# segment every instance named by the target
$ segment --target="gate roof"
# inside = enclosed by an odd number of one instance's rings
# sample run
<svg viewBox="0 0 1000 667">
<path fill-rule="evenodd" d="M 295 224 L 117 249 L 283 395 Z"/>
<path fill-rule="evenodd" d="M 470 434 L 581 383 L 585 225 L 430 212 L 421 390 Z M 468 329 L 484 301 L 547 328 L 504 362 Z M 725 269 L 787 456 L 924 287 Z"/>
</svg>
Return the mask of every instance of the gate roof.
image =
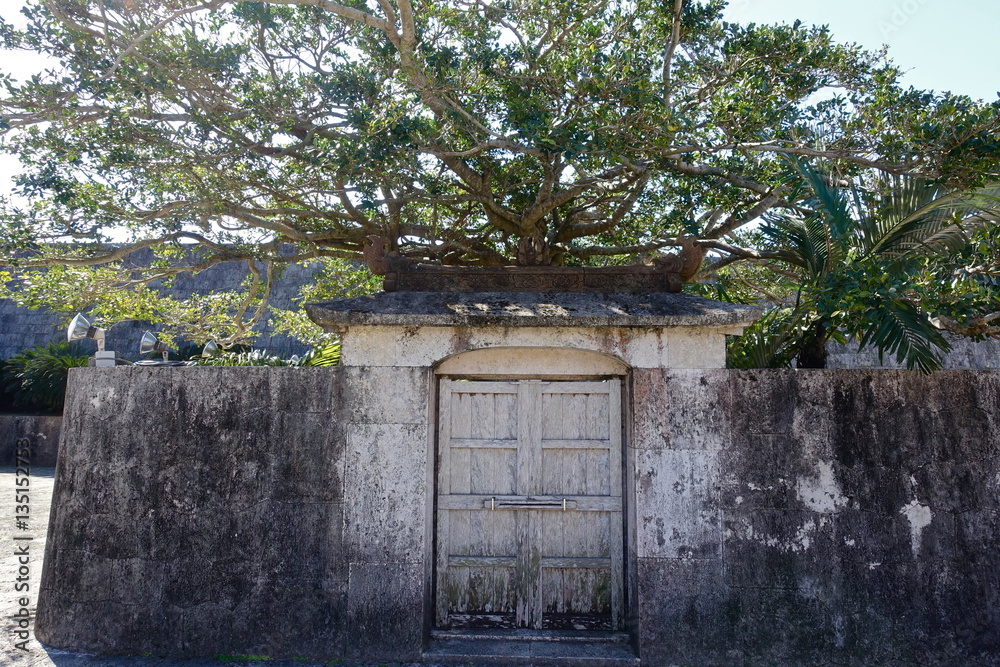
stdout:
<svg viewBox="0 0 1000 667">
<path fill-rule="evenodd" d="M 329 330 L 362 325 L 433 326 L 571 327 L 576 326 L 645 327 L 746 325 L 760 317 L 761 308 L 726 303 L 686 294 L 652 292 L 644 294 L 585 292 L 384 292 L 369 296 L 340 299 L 307 305 L 306 310 L 313 321 Z"/>
</svg>

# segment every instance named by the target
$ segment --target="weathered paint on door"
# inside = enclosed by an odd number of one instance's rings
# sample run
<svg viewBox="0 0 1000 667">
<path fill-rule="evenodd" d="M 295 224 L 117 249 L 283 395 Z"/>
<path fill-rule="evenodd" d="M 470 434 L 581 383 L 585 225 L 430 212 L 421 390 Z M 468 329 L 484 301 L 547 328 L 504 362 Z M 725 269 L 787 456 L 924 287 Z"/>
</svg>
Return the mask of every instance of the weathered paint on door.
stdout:
<svg viewBox="0 0 1000 667">
<path fill-rule="evenodd" d="M 460 381 L 443 379 L 440 386 L 439 457 L 437 488 L 436 620 L 437 627 L 511 627 L 544 629 L 621 629 L 623 612 L 623 567 L 620 381 Z"/>
</svg>

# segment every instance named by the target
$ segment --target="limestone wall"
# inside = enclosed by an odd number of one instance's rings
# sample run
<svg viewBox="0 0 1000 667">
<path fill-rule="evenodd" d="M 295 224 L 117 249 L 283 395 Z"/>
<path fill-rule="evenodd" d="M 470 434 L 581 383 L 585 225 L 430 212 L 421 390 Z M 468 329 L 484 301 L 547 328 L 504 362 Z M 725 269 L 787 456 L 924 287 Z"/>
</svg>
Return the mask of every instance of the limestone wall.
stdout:
<svg viewBox="0 0 1000 667">
<path fill-rule="evenodd" d="M 426 629 L 431 570 L 433 464 L 429 369 L 370 365 L 330 369 L 264 368 L 143 368 L 75 369 L 71 374 L 37 625 L 38 639 L 52 646 L 105 653 L 192 656 L 224 653 L 376 660 L 419 660 Z M 949 371 L 927 376 L 897 371 L 781 371 L 671 370 L 635 368 L 628 383 L 634 414 L 629 443 L 629 595 L 637 614 L 635 633 L 643 665 L 962 664 L 996 662 L 1000 647 L 1000 372 Z"/>
<path fill-rule="evenodd" d="M 928 376 L 898 371 L 636 371 L 634 385 L 640 628 L 643 657 L 658 656 L 651 664 L 855 664 L 997 664 L 1000 652 L 1000 373 L 947 371 Z"/>
<path fill-rule="evenodd" d="M 341 415 L 341 374 L 334 369 L 247 368 L 120 368 L 71 370 L 49 534 L 55 538 L 47 547 L 36 625 L 38 639 L 53 646 L 116 654 L 212 655 L 218 653 L 336 653 L 342 651 L 348 631 L 349 564 L 344 557 L 344 430 Z M 305 633 L 290 632 L 290 628 L 309 628 Z"/>
<path fill-rule="evenodd" d="M 0 298 L 0 360 L 7 359 L 31 347 L 66 339 L 66 330 L 70 317 L 60 317 L 45 309 L 33 310 L 19 307 L 11 300 Z M 226 262 L 194 274 L 180 274 L 169 287 L 156 280 L 149 286 L 159 293 L 182 301 L 192 296 L 221 291 L 238 290 L 248 275 L 247 262 Z M 269 299 L 270 306 L 286 309 L 298 308 L 294 300 L 302 286 L 313 281 L 321 267 L 317 264 L 291 264 L 285 266 L 276 281 Z M 146 329 L 158 330 L 157 326 L 145 322 L 123 321 L 107 329 L 107 349 L 116 351 L 120 356 L 130 359 L 137 358 L 141 336 Z M 298 341 L 285 335 L 275 335 L 270 317 L 256 327 L 260 335 L 254 341 L 253 347 L 283 357 L 305 353 L 309 348 Z M 130 254 L 128 261 L 133 266 L 148 266 L 155 258 L 152 250 L 146 249 Z M 81 343 L 82 348 L 92 354 L 95 347 L 92 341 Z M 283 246 L 282 251 L 288 253 L 295 251 L 291 246 Z M 16 283 L 10 283 L 9 287 L 16 287 Z"/>
</svg>

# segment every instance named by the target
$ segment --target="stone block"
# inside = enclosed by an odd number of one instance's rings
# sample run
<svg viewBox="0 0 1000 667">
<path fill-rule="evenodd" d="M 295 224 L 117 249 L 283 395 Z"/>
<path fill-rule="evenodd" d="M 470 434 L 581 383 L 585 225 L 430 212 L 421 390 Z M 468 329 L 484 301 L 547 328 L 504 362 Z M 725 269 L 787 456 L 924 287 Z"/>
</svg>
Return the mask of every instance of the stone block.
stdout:
<svg viewBox="0 0 1000 667">
<path fill-rule="evenodd" d="M 423 611 L 423 564 L 381 562 L 351 563 L 348 593 L 347 638 L 346 652 L 349 657 L 370 660 L 419 660 L 422 645 Z"/>
<path fill-rule="evenodd" d="M 39 615 L 36 625 L 38 640 L 53 646 L 70 646 L 79 651 L 118 655 L 140 655 L 147 652 L 156 655 L 185 655 L 183 647 L 183 622 L 181 610 L 163 604 L 158 600 L 150 600 L 141 605 L 125 605 L 108 600 L 94 602 L 70 604 L 65 610 L 66 617 L 59 620 L 59 624 L 55 624 Z"/>
<path fill-rule="evenodd" d="M 802 507 L 798 492 L 798 480 L 811 478 L 814 473 L 812 462 L 802 459 L 798 441 L 791 434 L 743 434 L 738 444 L 720 453 L 720 469 L 722 492 L 722 503 L 725 508 L 779 508 L 796 509 Z"/>
<path fill-rule="evenodd" d="M 914 501 L 917 496 L 911 471 L 907 467 L 857 466 L 850 468 L 837 464 L 837 476 L 841 483 L 843 495 L 849 498 L 851 508 L 892 517 L 898 516 L 901 508 Z"/>
<path fill-rule="evenodd" d="M 268 473 L 268 478 L 272 481 L 269 494 L 274 500 L 286 500 L 290 502 L 326 502 L 342 500 L 344 491 L 344 472 L 346 440 L 343 424 L 333 421 L 328 413 L 279 413 L 274 416 L 276 432 L 284 434 L 279 444 L 271 449 Z M 241 483 L 250 484 L 250 477 L 246 476 L 244 482 L 233 482 L 234 489 Z"/>
<path fill-rule="evenodd" d="M 845 563 L 856 563 L 867 571 L 874 571 L 892 564 L 909 562 L 912 553 L 910 528 L 905 518 L 899 514 L 893 515 L 850 509 L 839 512 L 834 521 L 834 547 L 838 561 Z"/>
<path fill-rule="evenodd" d="M 75 603 L 90 603 L 112 599 L 112 577 L 113 563 L 108 559 L 80 550 L 62 549 L 60 550 L 48 550 L 44 565 L 42 588 L 57 591 L 64 600 Z"/>
<path fill-rule="evenodd" d="M 668 665 L 687 664 L 710 665 L 731 665 L 740 663 L 739 647 L 733 643 L 725 607 L 727 593 L 722 574 L 722 561 L 718 559 L 683 559 L 640 558 L 638 562 L 639 619 L 638 630 L 639 655 L 643 665 Z"/>
<path fill-rule="evenodd" d="M 835 457 L 842 464 L 850 468 L 858 466 L 868 469 L 883 467 L 893 469 L 916 468 L 930 463 L 934 457 L 933 448 L 920 443 L 925 443 L 924 393 L 929 391 L 931 380 L 903 371 L 886 371 L 878 372 L 846 371 L 830 375 L 833 382 L 832 413 L 845 417 L 831 422 L 830 437 Z M 903 401 L 903 393 L 912 393 L 911 399 Z M 864 418 L 850 418 L 850 415 L 864 415 Z"/>
<path fill-rule="evenodd" d="M 647 330 L 633 328 L 631 329 L 616 329 L 612 330 L 611 346 L 605 343 L 605 351 L 625 361 L 634 369 L 655 369 L 668 366 L 669 355 L 674 336 L 670 328 L 651 328 Z"/>
<path fill-rule="evenodd" d="M 629 446 L 638 449 L 666 449 L 666 433 L 669 428 L 667 412 L 671 406 L 665 390 L 667 370 L 663 369 L 633 369 L 632 376 L 631 396 L 633 413 L 633 432 Z"/>
<path fill-rule="evenodd" d="M 592 327 L 494 327 L 488 328 L 454 327 L 452 337 L 452 347 L 455 352 L 471 349 L 512 347 L 516 348 L 531 347 L 582 349 L 597 351 L 632 363 L 625 351 L 632 337 L 632 332 L 615 329 L 599 329 Z"/>
<path fill-rule="evenodd" d="M 991 509 L 962 512 L 955 515 L 956 532 L 955 557 L 958 561 L 975 566 L 982 566 L 992 562 L 992 555 L 1000 552 L 1000 512 Z"/>
<path fill-rule="evenodd" d="M 731 371 L 730 378 L 732 384 L 730 394 L 732 400 L 731 415 L 731 427 L 734 446 L 741 446 L 747 435 L 764 434 L 792 434 L 796 407 L 795 393 L 797 388 L 796 371 L 754 370 L 752 371 Z"/>
<path fill-rule="evenodd" d="M 550 375 L 567 377 L 582 376 L 613 376 L 626 375 L 628 367 L 620 360 L 609 355 L 593 351 L 562 347 L 521 346 L 517 347 L 486 347 L 452 355 L 436 366 L 435 374 L 451 376 L 497 376 L 512 375 L 527 376 Z"/>
<path fill-rule="evenodd" d="M 346 421 L 352 423 L 377 424 L 426 424 L 428 420 L 428 396 L 430 377 L 426 369 L 409 367 L 399 368 L 367 366 L 345 368 L 344 411 Z"/>
<path fill-rule="evenodd" d="M 341 392 L 344 369 L 340 367 L 300 368 L 285 368 L 277 367 L 270 369 L 269 387 L 271 392 L 270 402 L 276 412 L 280 414 L 316 413 L 326 415 L 338 415 L 343 400 Z"/>
<path fill-rule="evenodd" d="M 641 369 L 633 371 L 634 436 L 632 446 L 641 449 L 721 449 L 729 445 L 730 435 L 728 408 L 730 401 L 730 385 L 727 371 Z"/>
<path fill-rule="evenodd" d="M 860 601 L 845 600 L 839 591 L 805 591 L 797 589 L 764 589 L 734 589 L 726 601 L 726 616 L 732 630 L 730 641 L 740 647 L 743 665 L 814 665 L 827 664 L 850 665 L 893 665 L 899 633 L 891 619 L 867 616 Z"/>
<path fill-rule="evenodd" d="M 925 567 L 922 585 L 931 590 L 928 602 L 938 610 L 933 620 L 938 621 L 940 628 L 952 631 L 958 655 L 973 656 L 970 664 L 987 664 L 1000 653 L 1000 571 L 991 563 L 986 563 L 987 552 L 968 557 L 962 556 L 933 570 Z M 995 542 L 992 553 L 996 552 Z"/>
<path fill-rule="evenodd" d="M 16 452 L 19 448 L 18 441 L 24 439 L 28 440 L 29 462 L 32 467 L 50 467 L 55 466 L 61 429 L 62 417 L 57 415 L 53 416 L 13 415 L 0 414 L 0 465 L 15 465 Z"/>
<path fill-rule="evenodd" d="M 136 555 L 143 558 L 171 561 L 184 558 L 191 553 L 194 546 L 194 539 L 204 539 L 203 530 L 204 526 L 199 527 L 194 520 L 194 515 L 178 513 L 167 509 L 158 508 L 145 515 L 123 517 L 124 521 L 116 521 L 115 530 L 130 519 L 134 522 L 135 540 L 137 544 Z"/>
<path fill-rule="evenodd" d="M 349 328 L 342 336 L 342 365 L 346 367 L 358 366 L 429 367 L 450 354 L 465 349 L 455 346 L 452 337 L 455 331 L 450 327 L 418 327 L 366 326 Z"/>
<path fill-rule="evenodd" d="M 260 583 L 251 597 L 234 610 L 230 646 L 224 653 L 266 655 L 277 658 L 307 658 L 324 661 L 343 658 L 346 652 L 347 620 L 347 579 L 326 579 L 289 587 L 288 582 L 268 580 Z"/>
<path fill-rule="evenodd" d="M 691 327 L 676 327 L 669 330 L 665 367 L 673 369 L 722 369 L 726 367 L 725 335 L 711 328 Z"/>
<path fill-rule="evenodd" d="M 351 562 L 421 562 L 424 557 L 424 533 L 426 517 L 428 426 L 416 424 L 350 424 L 347 428 L 347 452 L 345 478 L 345 537 L 348 556 Z"/>
<path fill-rule="evenodd" d="M 241 653 L 233 650 L 239 645 L 234 642 L 233 633 L 235 617 L 232 609 L 210 601 L 183 608 L 181 612 L 183 633 L 181 639 L 182 655 L 196 657 L 221 654 Z"/>
<path fill-rule="evenodd" d="M 167 575 L 163 581 L 159 596 L 164 603 L 182 609 L 189 609 L 201 605 L 209 605 L 230 610 L 249 597 L 260 574 L 259 564 L 237 557 L 217 563 L 212 560 L 217 556 L 212 553 L 201 553 L 192 551 L 166 563 Z"/>
<path fill-rule="evenodd" d="M 131 559 L 154 554 L 160 555 L 166 550 L 183 549 L 188 541 L 181 539 L 180 532 L 188 527 L 186 522 L 177 522 L 173 513 L 167 513 L 155 518 L 151 516 L 139 518 L 135 516 L 119 514 L 89 514 L 81 512 L 76 521 L 59 522 L 61 527 L 69 523 L 76 537 L 73 543 L 80 548 L 86 549 L 95 555 L 110 559 Z M 143 546 L 149 544 L 142 541 L 143 536 L 150 537 L 150 529 L 163 538 L 177 537 L 176 543 L 169 545 L 158 545 L 152 552 L 143 550 Z"/>
<path fill-rule="evenodd" d="M 635 453 L 637 539 L 638 557 L 689 558 L 712 558 L 721 556 L 721 511 L 719 505 L 719 474 L 717 453 L 701 451 L 643 450 Z"/>
<path fill-rule="evenodd" d="M 256 522 L 259 530 L 254 534 L 245 535 L 241 538 L 252 548 L 261 544 L 267 544 L 269 548 L 256 556 L 262 571 L 282 579 L 286 586 L 308 586 L 311 581 L 347 580 L 347 561 L 344 542 L 344 507 L 339 503 L 296 503 L 272 501 L 259 507 Z"/>
<path fill-rule="evenodd" d="M 132 375 L 132 369 L 128 369 L 125 374 L 118 374 L 118 368 L 70 368 L 68 374 L 66 400 L 64 407 L 64 428 L 77 423 L 91 425 L 103 420 L 118 419 L 124 414 L 121 398 Z M 164 396 L 168 392 L 164 386 Z M 72 442 L 78 442 L 75 437 Z"/>
</svg>

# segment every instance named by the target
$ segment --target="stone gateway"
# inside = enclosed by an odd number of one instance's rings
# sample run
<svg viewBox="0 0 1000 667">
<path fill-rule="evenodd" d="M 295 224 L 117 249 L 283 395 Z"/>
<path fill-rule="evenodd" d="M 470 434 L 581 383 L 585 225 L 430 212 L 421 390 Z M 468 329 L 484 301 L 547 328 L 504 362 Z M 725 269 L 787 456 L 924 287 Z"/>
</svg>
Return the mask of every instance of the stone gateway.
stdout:
<svg viewBox="0 0 1000 667">
<path fill-rule="evenodd" d="M 898 371 L 726 371 L 724 340 L 754 318 L 756 312 L 674 293 L 615 295 L 584 293 L 398 293 L 313 306 L 312 317 L 343 335 L 343 365 L 338 368 L 79 368 L 71 374 L 37 620 L 37 638 L 51 646 L 109 654 L 232 655 L 515 664 L 661 665 L 812 664 L 990 664 L 1000 659 L 1000 482 L 1000 373 L 951 371 L 924 376 Z"/>
</svg>

